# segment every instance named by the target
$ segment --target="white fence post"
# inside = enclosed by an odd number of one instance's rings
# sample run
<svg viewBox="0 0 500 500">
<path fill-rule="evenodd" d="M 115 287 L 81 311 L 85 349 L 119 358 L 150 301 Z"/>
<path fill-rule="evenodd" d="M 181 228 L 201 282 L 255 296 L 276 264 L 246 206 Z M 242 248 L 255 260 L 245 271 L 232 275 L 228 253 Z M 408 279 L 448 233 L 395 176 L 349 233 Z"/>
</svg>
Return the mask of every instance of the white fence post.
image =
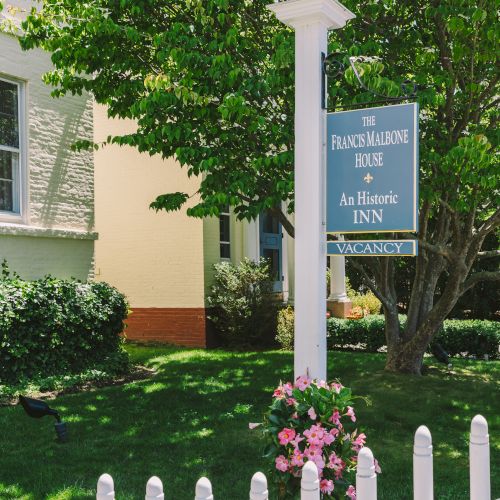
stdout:
<svg viewBox="0 0 500 500">
<path fill-rule="evenodd" d="M 102 474 L 99 478 L 97 484 L 97 489 L 96 500 L 115 500 L 114 483 L 113 478 L 108 474 Z"/>
<path fill-rule="evenodd" d="M 145 500 L 164 500 L 163 486 L 162 482 L 158 477 L 154 476 L 148 480 L 146 487 L 146 491 Z"/>
<path fill-rule="evenodd" d="M 415 434 L 414 441 L 413 468 L 413 478 L 414 500 L 433 500 L 433 456 L 432 437 L 428 428 L 422 425 L 417 430 Z"/>
<path fill-rule="evenodd" d="M 267 487 L 267 480 L 265 475 L 260 472 L 256 472 L 253 476 L 251 480 L 251 487 L 249 496 L 250 500 L 268 500 L 268 495 L 269 495 Z"/>
<path fill-rule="evenodd" d="M 195 500 L 214 500 L 212 492 L 212 487 L 211 483 L 207 477 L 203 477 L 198 480 L 196 485 L 195 496 Z"/>
<path fill-rule="evenodd" d="M 301 484 L 301 500 L 320 500 L 320 493 L 318 471 L 317 467 L 314 462 L 308 460 L 304 466 L 303 465 Z"/>
<path fill-rule="evenodd" d="M 357 500 L 377 500 L 377 477 L 375 471 L 375 467 L 373 453 L 368 447 L 364 447 L 359 452 L 358 457 L 356 479 L 356 496 Z"/>
<path fill-rule="evenodd" d="M 470 445 L 470 500 L 491 500 L 490 471 L 489 442 L 488 425 L 486 419 L 480 415 L 476 415 L 471 422 Z"/>
</svg>

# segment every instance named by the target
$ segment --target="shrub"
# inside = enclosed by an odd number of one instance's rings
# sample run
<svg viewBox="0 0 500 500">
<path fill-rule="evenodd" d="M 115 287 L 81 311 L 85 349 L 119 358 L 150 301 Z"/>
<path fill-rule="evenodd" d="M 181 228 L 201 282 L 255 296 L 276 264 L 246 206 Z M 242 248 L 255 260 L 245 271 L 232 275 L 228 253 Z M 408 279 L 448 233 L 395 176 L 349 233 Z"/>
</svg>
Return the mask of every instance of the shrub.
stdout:
<svg viewBox="0 0 500 500">
<path fill-rule="evenodd" d="M 472 355 L 480 357 L 487 355 L 492 359 L 499 358 L 500 332 L 500 322 L 480 320 L 445 320 L 443 326 L 433 341 L 440 343 L 444 350 L 451 356 L 464 355 Z M 385 320 L 383 315 L 371 315 L 358 319 L 347 319 L 331 318 L 327 320 L 327 344 L 329 349 L 352 349 L 370 352 L 376 352 L 385 345 Z M 293 308 L 289 307 L 279 312 L 278 320 L 278 332 L 276 339 L 284 350 L 293 350 L 294 335 L 293 334 L 294 314 Z M 406 316 L 400 314 L 399 319 L 402 329 L 406 321 Z"/>
<path fill-rule="evenodd" d="M 479 320 L 446 320 L 436 339 L 450 355 L 474 355 L 483 357 L 485 355 L 495 358 L 499 357 L 500 335 L 500 323 L 497 321 Z"/>
<path fill-rule="evenodd" d="M 354 296 L 350 297 L 353 307 L 360 307 L 364 311 L 368 311 L 368 313 L 372 315 L 376 315 L 380 314 L 381 308 L 381 303 L 379 299 L 375 295 L 373 292 L 370 291 L 364 294 L 356 293 Z"/>
<path fill-rule="evenodd" d="M 294 346 L 294 309 L 290 306 L 289 306 L 279 311 L 277 321 L 277 331 L 276 340 L 283 350 L 293 350 Z"/>
<path fill-rule="evenodd" d="M 22 380 L 55 375 L 80 373 L 95 366 L 110 364 L 112 369 L 128 366 L 128 356 L 122 347 L 123 339 L 120 335 L 124 328 L 123 320 L 127 317 L 127 304 L 123 295 L 106 283 L 84 283 L 47 277 L 36 281 L 24 281 L 16 277 L 11 278 L 4 273 L 0 283 L 0 383 L 18 383 Z"/>
<path fill-rule="evenodd" d="M 247 345 L 256 346 L 270 345 L 274 342 L 278 305 L 273 293 L 273 287 L 268 260 L 262 259 L 258 262 L 245 259 L 236 266 L 227 262 L 218 263 L 214 265 L 215 270 L 214 283 L 211 289 L 211 293 L 207 300 L 207 304 L 212 310 L 208 317 L 228 344 L 232 346 L 243 346 Z"/>
<path fill-rule="evenodd" d="M 327 338 L 328 346 L 331 350 L 335 348 L 356 347 L 371 352 L 375 352 L 381 347 L 385 345 L 384 324 L 385 326 L 384 316 L 378 315 L 370 315 L 357 320 L 333 318 L 327 320 Z"/>
<path fill-rule="evenodd" d="M 445 320 L 442 328 L 435 337 L 434 342 L 438 342 L 451 355 L 468 355 L 483 356 L 487 353 L 491 359 L 499 358 L 500 330 L 500 324 L 494 321 L 466 320 Z M 356 347 L 369 352 L 375 352 L 385 344 L 385 336 L 384 329 L 385 325 L 384 316 L 380 315 L 373 315 L 357 320 L 347 320 L 332 318 L 327 321 L 327 341 L 329 349 L 351 347 Z M 400 315 L 400 323 L 403 328 L 406 320 L 406 316 Z"/>
<path fill-rule="evenodd" d="M 298 378 L 295 384 L 288 383 L 280 385 L 274 392 L 272 404 L 265 416 L 261 429 L 267 442 L 263 455 L 270 460 L 270 476 L 278 485 L 279 499 L 295 499 L 300 487 L 300 480 L 304 464 L 312 460 L 316 465 L 320 474 L 320 487 L 323 498 L 347 498 L 355 499 L 354 478 L 358 452 L 365 445 L 366 435 L 358 432 L 354 424 L 356 418 L 353 407 L 353 397 L 349 389 L 336 382 L 328 384 L 323 381 L 314 381 L 304 376 Z M 252 428 L 260 424 L 250 424 Z M 380 471 L 375 460 L 375 468 Z"/>
</svg>

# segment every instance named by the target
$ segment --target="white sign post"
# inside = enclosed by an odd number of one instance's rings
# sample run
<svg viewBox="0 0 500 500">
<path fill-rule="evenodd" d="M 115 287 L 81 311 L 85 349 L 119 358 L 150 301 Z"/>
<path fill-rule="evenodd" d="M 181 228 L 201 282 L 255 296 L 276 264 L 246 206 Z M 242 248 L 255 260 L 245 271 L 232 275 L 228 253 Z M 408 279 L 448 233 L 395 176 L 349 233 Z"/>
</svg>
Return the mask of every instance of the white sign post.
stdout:
<svg viewBox="0 0 500 500">
<path fill-rule="evenodd" d="M 289 0 L 275 3 L 268 6 L 283 23 L 295 29 L 295 301 L 295 326 L 294 371 L 295 377 L 306 375 L 326 381 L 326 207 L 325 200 L 326 170 L 325 163 L 326 111 L 322 109 L 322 92 L 323 76 L 321 64 L 321 53 L 327 54 L 328 30 L 342 28 L 348 21 L 356 16 L 335 0 Z"/>
</svg>

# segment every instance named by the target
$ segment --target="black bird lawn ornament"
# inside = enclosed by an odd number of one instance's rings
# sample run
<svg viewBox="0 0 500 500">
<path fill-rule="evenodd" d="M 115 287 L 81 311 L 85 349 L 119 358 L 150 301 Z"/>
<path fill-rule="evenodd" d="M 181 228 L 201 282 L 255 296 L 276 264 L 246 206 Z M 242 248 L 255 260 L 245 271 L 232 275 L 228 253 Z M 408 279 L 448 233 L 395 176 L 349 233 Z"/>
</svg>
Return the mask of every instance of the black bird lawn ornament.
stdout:
<svg viewBox="0 0 500 500">
<path fill-rule="evenodd" d="M 66 423 L 62 422 L 59 413 L 55 410 L 49 407 L 49 406 L 46 402 L 27 397 L 20 395 L 19 400 L 25 411 L 31 418 L 40 418 L 46 416 L 53 416 L 56 418 L 55 429 L 58 441 L 63 442 L 67 442 L 67 430 Z"/>
</svg>

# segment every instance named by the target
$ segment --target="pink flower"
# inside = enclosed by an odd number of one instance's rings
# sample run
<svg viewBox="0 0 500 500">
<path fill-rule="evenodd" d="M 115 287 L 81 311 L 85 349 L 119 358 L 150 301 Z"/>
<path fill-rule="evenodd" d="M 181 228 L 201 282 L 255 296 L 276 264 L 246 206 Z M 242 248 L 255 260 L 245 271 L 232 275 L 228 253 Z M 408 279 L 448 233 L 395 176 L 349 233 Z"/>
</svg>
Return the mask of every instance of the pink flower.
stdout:
<svg viewBox="0 0 500 500">
<path fill-rule="evenodd" d="M 294 406 L 296 404 L 296 400 L 293 398 L 290 397 L 286 399 L 286 401 L 287 405 L 292 406 Z"/>
<path fill-rule="evenodd" d="M 317 387 L 322 388 L 328 388 L 328 384 L 324 380 L 320 380 L 316 382 Z"/>
<path fill-rule="evenodd" d="M 314 407 L 311 407 L 307 412 L 309 416 L 312 420 L 316 420 L 317 416 L 315 412 L 315 411 Z"/>
<path fill-rule="evenodd" d="M 334 470 L 335 471 L 343 469 L 344 465 L 345 465 L 341 458 L 337 456 L 335 452 L 333 452 L 329 457 L 329 461 L 327 465 L 327 467 Z"/>
<path fill-rule="evenodd" d="M 323 439 L 325 434 L 325 430 L 321 427 L 321 423 L 317 425 L 312 425 L 311 428 L 304 431 L 304 436 L 306 437 L 309 444 L 314 446 L 323 447 Z"/>
<path fill-rule="evenodd" d="M 322 479 L 320 483 L 320 489 L 322 493 L 326 494 L 330 494 L 334 489 L 334 484 L 332 480 Z"/>
<path fill-rule="evenodd" d="M 354 409 L 352 407 L 348 406 L 347 409 L 348 410 L 346 414 L 347 416 L 351 417 L 352 422 L 356 422 L 356 417 L 354 411 Z"/>
<path fill-rule="evenodd" d="M 356 437 L 352 443 L 352 449 L 357 452 L 363 447 L 366 441 L 366 436 L 363 432 Z M 355 435 L 355 431 L 352 436 L 353 439 Z"/>
<path fill-rule="evenodd" d="M 296 435 L 296 433 L 294 429 L 284 428 L 278 435 L 279 441 L 281 445 L 286 445 L 294 439 Z"/>
<path fill-rule="evenodd" d="M 325 463 L 322 455 L 322 451 L 320 447 L 314 446 L 310 446 L 305 449 L 304 454 L 308 459 L 314 462 L 318 469 L 318 473 L 321 475 L 323 470 L 325 466 Z"/>
<path fill-rule="evenodd" d="M 290 441 L 290 445 L 291 444 L 296 448 L 297 448 L 300 442 L 304 440 L 303 436 L 302 438 L 300 434 L 301 433 L 297 434 L 295 438 L 294 439 Z"/>
<path fill-rule="evenodd" d="M 289 383 L 283 384 L 279 383 L 281 384 L 274 390 L 273 395 L 274 398 L 280 399 L 284 398 L 286 396 L 291 396 L 293 388 L 292 384 L 288 382 Z"/>
<path fill-rule="evenodd" d="M 318 446 L 312 445 L 309 446 L 305 448 L 304 454 L 308 459 L 312 460 L 316 458 L 317 457 L 321 457 L 322 455 L 322 448 Z"/>
<path fill-rule="evenodd" d="M 339 426 L 340 424 L 340 413 L 337 411 L 339 410 L 335 410 L 332 415 L 329 419 L 333 424 Z"/>
<path fill-rule="evenodd" d="M 332 383 L 331 387 L 333 388 L 338 395 L 343 387 L 343 385 L 339 383 Z"/>
<path fill-rule="evenodd" d="M 252 430 L 261 425 L 263 424 L 259 423 L 254 423 L 250 422 L 248 425 L 250 430 Z"/>
<path fill-rule="evenodd" d="M 352 500 L 356 500 L 356 491 L 354 487 L 355 486 L 350 485 L 347 490 L 346 492 L 346 496 L 347 496 Z"/>
<path fill-rule="evenodd" d="M 296 384 L 295 384 L 298 389 L 302 391 L 306 390 L 311 384 L 311 379 L 310 379 L 306 376 L 299 376 L 296 381 Z"/>
<path fill-rule="evenodd" d="M 292 419 L 298 419 L 299 417 L 297 412 L 294 412 L 291 416 Z"/>
<path fill-rule="evenodd" d="M 334 428 L 329 431 L 330 432 L 325 432 L 325 433 L 323 437 L 323 443 L 328 446 L 329 445 L 333 442 L 335 441 L 336 437 L 339 433 L 339 429 Z"/>
<path fill-rule="evenodd" d="M 273 397 L 278 398 L 276 399 L 281 399 L 285 397 L 285 391 L 283 386 L 280 382 L 280 385 L 275 389 L 273 393 Z"/>
<path fill-rule="evenodd" d="M 375 472 L 378 474 L 382 473 L 380 466 L 377 460 L 375 458 L 374 460 Z"/>
<path fill-rule="evenodd" d="M 288 470 L 289 464 L 287 459 L 282 454 L 275 459 L 276 469 L 277 469 L 282 472 L 286 472 Z"/>
<path fill-rule="evenodd" d="M 300 450 L 299 448 L 295 448 L 295 449 L 291 458 L 291 465 L 293 466 L 302 467 L 304 464 L 304 455 Z"/>
</svg>

